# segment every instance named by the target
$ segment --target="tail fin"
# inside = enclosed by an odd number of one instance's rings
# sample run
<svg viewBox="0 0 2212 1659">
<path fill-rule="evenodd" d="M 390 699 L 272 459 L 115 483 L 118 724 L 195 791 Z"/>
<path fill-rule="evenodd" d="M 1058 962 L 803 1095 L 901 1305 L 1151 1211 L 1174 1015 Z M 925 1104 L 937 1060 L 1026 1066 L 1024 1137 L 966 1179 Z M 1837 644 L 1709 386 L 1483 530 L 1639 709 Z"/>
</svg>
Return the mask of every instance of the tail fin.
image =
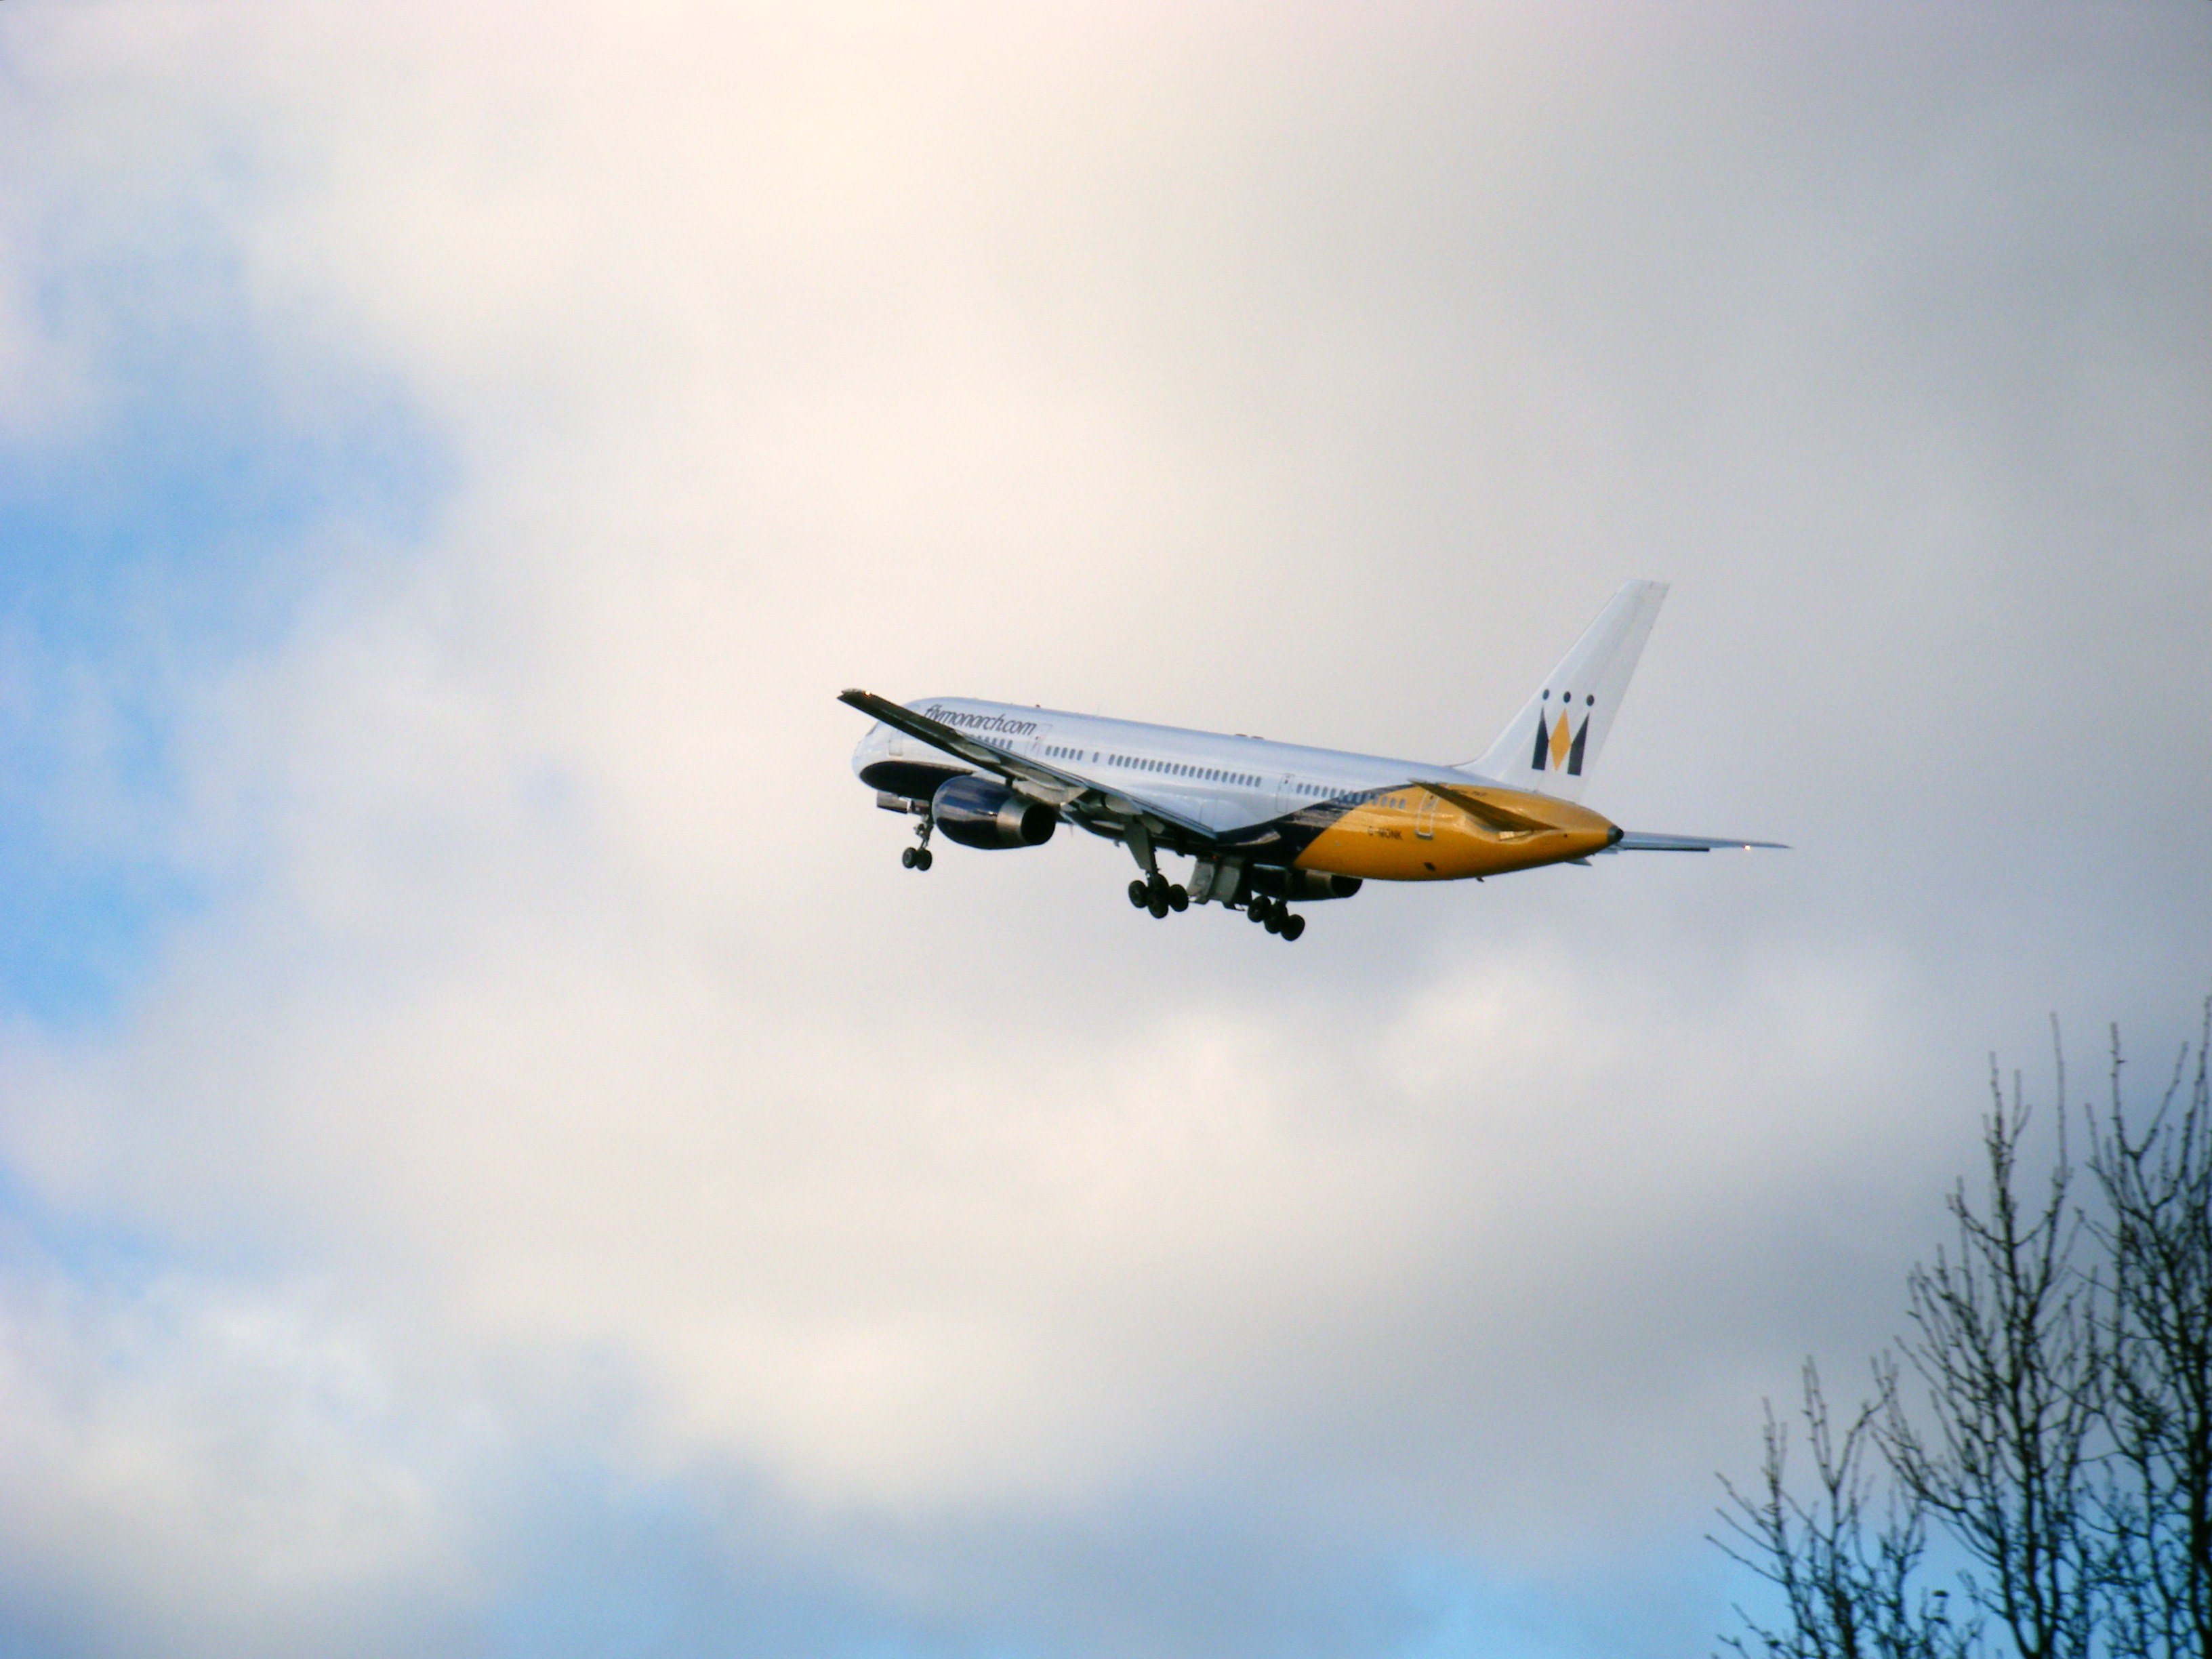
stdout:
<svg viewBox="0 0 2212 1659">
<path fill-rule="evenodd" d="M 1567 799 L 1577 799 L 1599 754 L 1668 586 L 1665 583 L 1632 580 L 1624 585 L 1486 754 L 1465 769 L 1511 787 Z"/>
</svg>

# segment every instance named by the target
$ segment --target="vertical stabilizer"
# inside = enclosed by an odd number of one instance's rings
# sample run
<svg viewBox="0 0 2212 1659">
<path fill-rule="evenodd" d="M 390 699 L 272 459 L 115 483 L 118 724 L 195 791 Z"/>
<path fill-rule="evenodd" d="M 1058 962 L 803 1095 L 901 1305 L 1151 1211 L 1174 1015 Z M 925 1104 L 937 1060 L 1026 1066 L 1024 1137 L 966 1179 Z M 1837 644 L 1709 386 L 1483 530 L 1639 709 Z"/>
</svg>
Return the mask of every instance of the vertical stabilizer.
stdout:
<svg viewBox="0 0 2212 1659">
<path fill-rule="evenodd" d="M 1579 799 L 1668 587 L 1662 582 L 1632 580 L 1622 587 L 1484 755 L 1464 769 L 1508 786 L 1571 800 Z"/>
</svg>

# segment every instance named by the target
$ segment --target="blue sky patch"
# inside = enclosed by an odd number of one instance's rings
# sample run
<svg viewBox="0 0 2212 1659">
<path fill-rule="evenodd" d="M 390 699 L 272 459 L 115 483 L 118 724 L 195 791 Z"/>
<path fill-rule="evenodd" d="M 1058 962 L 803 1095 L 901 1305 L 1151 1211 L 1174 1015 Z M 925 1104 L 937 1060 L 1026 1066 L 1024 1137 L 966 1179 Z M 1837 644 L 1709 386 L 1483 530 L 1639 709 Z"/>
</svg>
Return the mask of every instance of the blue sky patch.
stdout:
<svg viewBox="0 0 2212 1659">
<path fill-rule="evenodd" d="M 324 574 L 319 550 L 341 536 L 351 545 L 407 547 L 422 537 L 451 479 L 438 441 L 396 392 L 353 386 L 308 412 L 274 395 L 242 315 L 159 335 L 125 330 L 118 407 L 82 442 L 0 447 L 0 1006 L 60 1026 L 106 1017 L 144 961 L 163 921 L 199 901 L 202 884 L 173 860 L 171 833 L 180 795 L 173 758 L 180 689 L 237 659 L 273 647 Z"/>
</svg>

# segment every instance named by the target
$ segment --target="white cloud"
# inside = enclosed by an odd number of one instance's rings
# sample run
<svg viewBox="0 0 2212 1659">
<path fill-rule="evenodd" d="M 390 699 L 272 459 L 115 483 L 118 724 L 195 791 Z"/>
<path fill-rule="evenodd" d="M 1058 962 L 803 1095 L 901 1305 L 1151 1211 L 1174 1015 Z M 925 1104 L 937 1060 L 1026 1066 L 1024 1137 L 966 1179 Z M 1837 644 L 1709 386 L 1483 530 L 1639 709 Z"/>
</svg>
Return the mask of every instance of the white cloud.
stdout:
<svg viewBox="0 0 2212 1659">
<path fill-rule="evenodd" d="M 471 1472 L 574 1432 L 639 1482 L 735 1469 L 792 1511 L 921 1529 L 1125 1514 L 1169 1491 L 1549 1565 L 1598 1536 L 1627 1549 L 1691 1514 L 1800 1350 L 1875 1342 L 1971 1123 L 1976 1051 L 2069 995 L 2124 1012 L 2169 991 L 2205 880 L 2166 851 L 2203 793 L 2166 758 L 2201 747 L 2203 668 L 2171 621 L 2203 587 L 2204 398 L 2160 377 L 2148 449 L 2109 369 L 2203 346 L 2184 285 L 2098 275 L 2155 249 L 2202 272 L 2186 165 L 2110 203 L 2099 181 L 2205 142 L 2204 113 L 2138 43 L 2008 46 L 1999 70 L 1923 70 L 1871 132 L 1844 93 L 1887 76 L 1874 26 L 1838 68 L 1802 21 L 1726 50 L 1688 27 L 1652 64 L 1602 22 L 1340 25 L 1017 11 L 775 19 L 715 9 L 112 7 L 9 19 L 58 149 L 31 218 L 90 188 L 112 252 L 148 191 L 108 181 L 139 147 L 250 182 L 202 194 L 280 400 L 309 423 L 361 381 L 396 386 L 453 452 L 455 479 L 418 546 L 304 532 L 325 575 L 281 642 L 191 684 L 173 711 L 185 820 L 166 850 L 212 884 L 112 1030 L 7 1038 L 0 1156 L 46 1207 L 140 1231 L 191 1261 L 283 1262 L 77 1309 L 62 1269 L 36 1270 L 0 1349 L 21 1461 L 0 1527 L 58 1573 L 116 1539 L 85 1595 L 228 1631 L 407 1581 L 445 1618 L 502 1552 Z M 1121 904 L 1115 848 L 948 859 L 917 882 L 848 771 L 840 685 L 1002 695 L 1403 750 L 1469 754 L 1620 575 L 1680 577 L 1598 803 L 1658 828 L 1785 832 L 1787 859 L 1650 861 L 1328 907 L 1296 951 L 1211 915 L 1158 929 Z M 2067 76 L 2138 91 L 2128 122 L 2060 105 L 2099 160 L 2079 174 L 2016 143 L 2018 113 Z M 2040 790 L 2051 730 L 2111 751 L 2151 823 L 2116 831 L 2101 799 Z M 2065 539 L 2120 495 L 2145 552 L 2120 569 L 2081 564 Z M 2068 868 L 2087 827 L 2125 836 L 2106 873 Z M 1992 191 L 1981 171 L 2027 154 L 2031 183 Z M 88 82 L 131 118 L 64 112 Z"/>
<path fill-rule="evenodd" d="M 175 1652 L 347 1651 L 346 1625 L 397 1594 L 402 1606 L 360 1627 L 370 1647 L 476 1593 L 453 1551 L 449 1444 L 433 1448 L 420 1401 L 397 1399 L 359 1322 L 320 1307 L 313 1288 L 294 1285 L 271 1296 L 161 1269 L 137 1284 L 103 1282 L 11 1239 L 0 1312 L 0 1556 L 15 1632 L 66 1632 L 66 1641 L 159 1642 Z"/>
</svg>

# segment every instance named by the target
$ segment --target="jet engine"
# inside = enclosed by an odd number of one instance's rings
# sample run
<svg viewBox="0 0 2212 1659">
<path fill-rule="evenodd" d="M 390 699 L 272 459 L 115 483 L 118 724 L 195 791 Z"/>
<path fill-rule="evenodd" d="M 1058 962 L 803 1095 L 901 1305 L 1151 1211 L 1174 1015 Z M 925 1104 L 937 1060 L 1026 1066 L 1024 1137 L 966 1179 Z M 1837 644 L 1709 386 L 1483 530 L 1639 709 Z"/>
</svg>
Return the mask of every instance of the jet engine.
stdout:
<svg viewBox="0 0 2212 1659">
<path fill-rule="evenodd" d="M 957 843 L 981 849 L 995 850 L 1041 845 L 1051 838 L 1060 821 L 1056 810 L 1047 805 L 1024 799 L 1000 783 L 974 775 L 948 778 L 935 792 L 931 810 L 936 827 Z"/>
<path fill-rule="evenodd" d="M 1280 898 L 1309 902 L 1349 897 L 1358 893 L 1363 884 L 1360 878 L 1277 866 L 1254 866 L 1248 872 L 1247 882 L 1249 890 Z"/>
</svg>

